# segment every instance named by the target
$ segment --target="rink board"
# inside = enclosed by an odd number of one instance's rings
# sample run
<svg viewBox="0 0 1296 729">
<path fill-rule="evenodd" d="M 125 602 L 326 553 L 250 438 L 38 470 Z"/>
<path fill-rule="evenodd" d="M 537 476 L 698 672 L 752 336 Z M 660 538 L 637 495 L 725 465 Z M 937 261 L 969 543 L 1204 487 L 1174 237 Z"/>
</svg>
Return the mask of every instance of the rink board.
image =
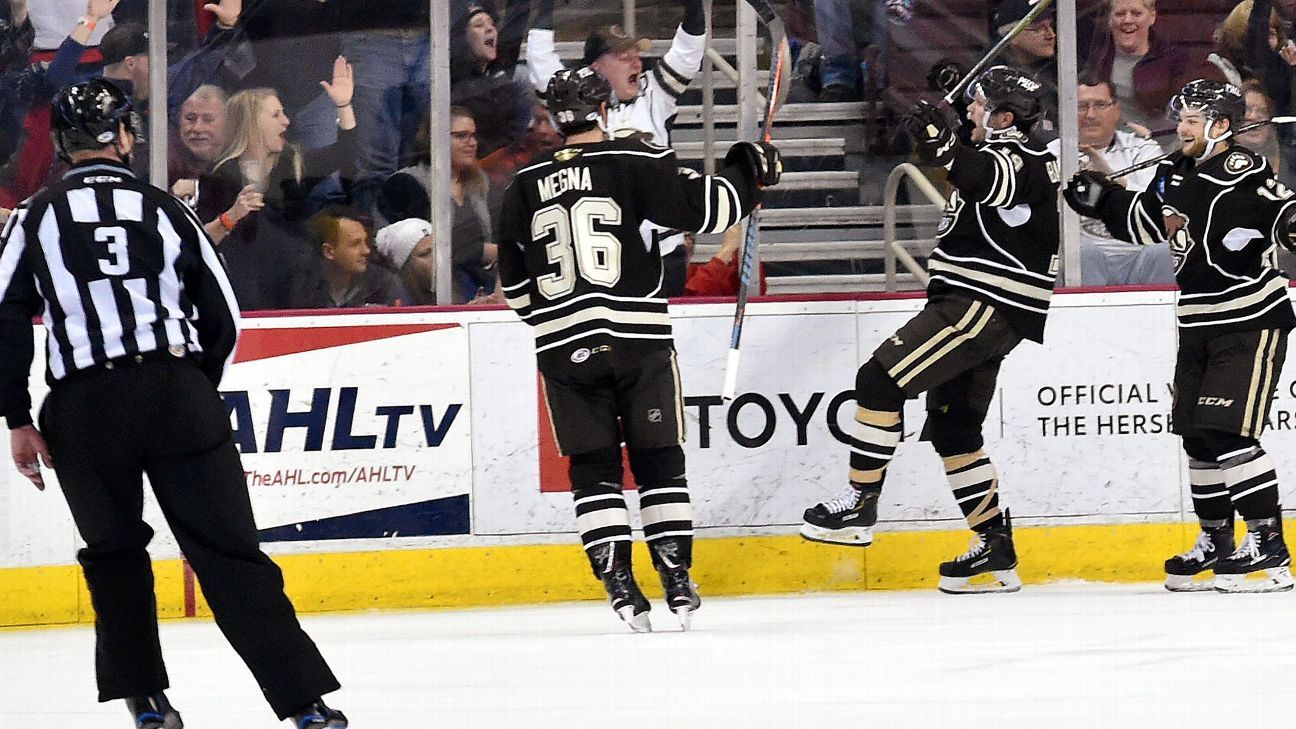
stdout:
<svg viewBox="0 0 1296 729">
<path fill-rule="evenodd" d="M 268 551 L 283 565 L 294 600 L 305 610 L 495 604 L 600 596 L 576 543 L 564 463 L 554 450 L 539 399 L 530 331 L 508 311 L 454 310 L 249 318 L 236 366 L 222 385 Z M 711 594 L 931 586 L 936 563 L 964 550 L 967 537 L 933 449 L 917 438 L 925 418 L 920 400 L 906 406 L 905 435 L 882 498 L 878 543 L 866 550 L 807 544 L 792 536 L 804 507 L 840 490 L 848 467 L 843 433 L 851 418 L 854 371 L 880 341 L 921 308 L 921 298 L 767 300 L 749 306 L 738 398 L 726 404 L 719 396 L 733 304 L 672 305 L 684 391 L 689 475 L 699 530 L 697 578 Z M 1056 296 L 1045 346 L 1026 342 L 1006 360 L 984 433 L 1001 478 L 1001 491 L 1018 524 L 1023 577 L 1033 579 L 1155 580 L 1164 557 L 1189 545 L 1190 496 L 1177 439 L 1168 432 L 1174 348 L 1172 292 L 1150 291 Z M 73 559 L 79 540 L 55 485 L 39 494 L 7 466 L 0 485 L 0 625 L 87 620 L 90 606 Z M 159 530 L 153 544 L 161 613 L 175 617 L 205 610 L 152 501 L 144 514 Z M 1294 504 L 1296 371 L 1282 376 L 1265 444 L 1277 462 L 1286 504 Z M 34 400 L 41 401 L 43 360 L 33 368 Z"/>
</svg>

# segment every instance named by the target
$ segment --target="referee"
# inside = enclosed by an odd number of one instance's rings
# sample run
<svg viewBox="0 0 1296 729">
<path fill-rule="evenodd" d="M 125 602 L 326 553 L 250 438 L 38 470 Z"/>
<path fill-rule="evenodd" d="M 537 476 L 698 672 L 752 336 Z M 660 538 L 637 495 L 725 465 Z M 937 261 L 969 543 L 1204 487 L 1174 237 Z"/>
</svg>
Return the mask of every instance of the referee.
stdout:
<svg viewBox="0 0 1296 729">
<path fill-rule="evenodd" d="M 59 91 L 52 104 L 52 125 L 59 154 L 72 165 L 69 173 L 18 208 L 6 225 L 0 248 L 0 413 L 9 423 L 14 464 L 39 489 L 45 488 L 38 460 L 54 469 L 86 547 L 78 553 L 96 614 L 96 671 L 100 702 L 124 698 L 138 728 L 177 729 L 183 725 L 163 693 L 169 684 L 160 648 L 148 544 L 154 532 L 142 519 L 142 475 L 147 474 L 163 514 L 202 586 L 220 629 L 248 666 L 279 719 L 293 718 L 296 729 L 346 728 L 346 718 L 319 699 L 340 686 L 311 639 L 301 630 L 277 566 L 261 551 L 239 456 L 233 444 L 228 416 L 215 387 L 234 356 L 240 314 L 221 263 L 197 219 L 177 199 L 133 177 L 129 164 L 141 128 L 130 98 L 108 80 L 97 79 Z M 46 330 L 48 396 L 40 410 L 40 430 L 32 424 L 27 380 L 34 353 L 31 321 L 41 313 Z"/>
</svg>

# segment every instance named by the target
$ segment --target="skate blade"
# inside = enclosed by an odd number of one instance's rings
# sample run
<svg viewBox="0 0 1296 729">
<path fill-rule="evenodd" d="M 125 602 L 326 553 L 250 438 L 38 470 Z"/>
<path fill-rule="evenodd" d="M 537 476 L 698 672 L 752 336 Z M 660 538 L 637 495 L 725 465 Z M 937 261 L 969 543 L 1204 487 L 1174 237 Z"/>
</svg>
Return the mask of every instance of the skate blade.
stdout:
<svg viewBox="0 0 1296 729">
<path fill-rule="evenodd" d="M 1167 575 L 1164 584 L 1165 589 L 1172 592 L 1207 592 L 1215 590 L 1215 578 L 1213 573 L 1203 572 L 1196 576 L 1188 575 Z M 1204 579 L 1197 579 L 1204 576 Z"/>
<path fill-rule="evenodd" d="M 815 542 L 848 546 L 865 547 L 870 545 L 873 541 L 873 527 L 850 527 L 839 529 L 828 529 L 803 522 L 799 534 L 806 540 Z"/>
<path fill-rule="evenodd" d="M 1214 587 L 1216 591 L 1229 594 L 1283 592 L 1291 590 L 1296 583 L 1291 574 L 1289 567 L 1278 567 L 1249 574 L 1238 574 L 1216 575 Z"/>
<path fill-rule="evenodd" d="M 980 575 L 973 577 L 941 577 L 938 589 L 942 592 L 948 594 L 974 594 L 997 593 L 1010 593 L 1019 591 L 1023 584 L 1014 569 L 989 572 L 990 582 L 978 581 L 974 582 Z"/>
<path fill-rule="evenodd" d="M 617 610 L 618 614 L 625 623 L 636 633 L 647 633 L 652 631 L 649 615 L 647 611 L 635 614 L 633 606 L 626 606 Z"/>
<path fill-rule="evenodd" d="M 682 630 L 682 631 L 688 632 L 691 626 L 691 618 L 694 610 L 690 607 L 679 607 L 674 609 L 675 614 Z"/>
</svg>

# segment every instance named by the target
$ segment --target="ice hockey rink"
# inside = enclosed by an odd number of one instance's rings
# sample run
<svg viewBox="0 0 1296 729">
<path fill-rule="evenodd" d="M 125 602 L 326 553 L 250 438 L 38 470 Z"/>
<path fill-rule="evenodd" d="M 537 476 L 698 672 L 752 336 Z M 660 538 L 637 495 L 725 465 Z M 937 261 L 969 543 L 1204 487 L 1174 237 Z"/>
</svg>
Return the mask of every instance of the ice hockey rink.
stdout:
<svg viewBox="0 0 1296 729">
<path fill-rule="evenodd" d="M 725 727 L 731 729 L 818 727 L 1185 727 L 1241 725 L 1243 721 L 1281 728 L 1296 663 L 1292 595 L 1169 594 L 1157 586 L 1072 585 L 1028 586 L 1016 595 L 945 596 L 934 592 L 904 591 L 708 599 L 687 634 L 659 604 L 653 611 L 655 633 L 632 635 L 604 603 L 584 602 L 521 608 L 306 616 L 303 621 L 334 666 L 346 688 L 330 697 L 356 727 L 623 728 Z M 121 702 L 96 705 L 91 665 L 93 630 L 82 627 L 0 632 L 0 696 L 9 725 L 95 729 L 131 726 Z M 164 622 L 163 639 L 174 688 L 168 693 L 191 729 L 278 727 L 251 679 L 210 621 Z"/>
</svg>

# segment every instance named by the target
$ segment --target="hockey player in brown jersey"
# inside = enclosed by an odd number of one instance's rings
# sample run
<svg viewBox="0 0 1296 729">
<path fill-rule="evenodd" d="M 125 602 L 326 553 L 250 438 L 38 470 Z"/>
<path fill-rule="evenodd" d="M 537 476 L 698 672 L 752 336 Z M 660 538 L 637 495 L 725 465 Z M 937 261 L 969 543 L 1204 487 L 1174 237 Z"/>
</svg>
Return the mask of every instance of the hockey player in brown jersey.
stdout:
<svg viewBox="0 0 1296 729">
<path fill-rule="evenodd" d="M 806 509 L 801 534 L 810 540 L 859 546 L 870 545 L 883 481 L 902 434 L 902 408 L 905 400 L 926 393 L 927 420 L 922 433 L 942 458 L 955 499 L 975 536 L 969 552 L 940 565 L 941 590 L 953 593 L 1018 590 L 1021 586 L 1008 512 L 1000 507 L 998 474 L 983 448 L 982 428 L 1003 358 L 1025 339 L 1041 341 L 1054 280 L 1057 248 L 1056 160 L 1031 132 L 1041 111 L 1041 84 L 1014 69 L 997 65 L 981 74 L 969 85 L 969 118 L 975 123 L 975 149 L 958 142 L 956 118 L 923 101 L 906 125 L 926 163 L 946 167 L 955 190 L 938 229 L 939 243 L 929 260 L 928 302 L 922 311 L 879 347 L 856 375 L 857 419 L 851 441 L 849 484 L 839 496 Z M 988 572 L 995 580 L 981 585 L 972 579 Z"/>
<path fill-rule="evenodd" d="M 644 221 L 682 230 L 716 234 L 734 225 L 758 203 L 761 189 L 778 183 L 782 160 L 772 144 L 741 142 L 731 147 L 718 174 L 706 177 L 680 169 L 672 150 L 632 138 L 608 140 L 606 118 L 611 89 L 606 80 L 588 68 L 555 73 L 547 92 L 548 107 L 567 138 L 566 146 L 520 170 L 505 193 L 501 211 L 500 274 L 507 302 L 535 330 L 538 367 L 559 450 L 569 458 L 577 528 L 595 574 L 603 583 L 615 611 L 638 633 L 650 630 L 649 605 L 631 573 L 631 526 L 622 487 L 622 442 L 639 489 L 642 527 L 669 606 L 685 629 L 701 601 L 688 573 L 692 563 L 692 510 L 685 476 L 682 398 L 666 298 L 662 291 L 662 264 L 656 244 L 646 245 L 638 230 Z"/>
<path fill-rule="evenodd" d="M 1064 199 L 1081 215 L 1101 219 L 1117 238 L 1144 245 L 1169 240 L 1179 291 L 1177 310 L 1179 342 L 1174 384 L 1173 426 L 1187 455 L 1194 509 L 1203 530 L 1191 550 L 1166 560 L 1166 588 L 1176 592 L 1215 588 L 1226 593 L 1291 590 L 1290 555 L 1283 539 L 1276 466 L 1259 442 L 1285 355 L 1288 333 L 1296 323 L 1285 277 L 1270 264 L 1275 243 L 1291 249 L 1296 196 L 1278 181 L 1265 158 L 1231 140 L 1231 130 L 1243 120 L 1245 105 L 1240 88 L 1226 82 L 1199 80 L 1187 84 L 1172 102 L 1182 149 L 1163 160 L 1146 192 L 1130 193 L 1097 171 L 1080 172 L 1067 186 Z M 1235 549 L 1233 534 L 1234 509 L 1247 521 L 1247 537 Z M 1213 570 L 1215 581 L 1193 579 Z"/>
</svg>

